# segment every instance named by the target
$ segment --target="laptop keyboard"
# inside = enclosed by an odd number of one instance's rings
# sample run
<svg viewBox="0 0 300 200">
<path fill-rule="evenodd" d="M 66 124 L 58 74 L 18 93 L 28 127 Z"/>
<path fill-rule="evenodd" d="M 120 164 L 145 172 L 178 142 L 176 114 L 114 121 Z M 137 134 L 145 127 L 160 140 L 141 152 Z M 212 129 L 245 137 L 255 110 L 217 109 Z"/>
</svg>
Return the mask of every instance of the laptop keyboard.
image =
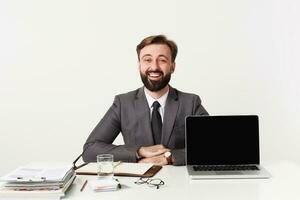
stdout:
<svg viewBox="0 0 300 200">
<path fill-rule="evenodd" d="M 215 166 L 209 165 L 196 165 L 198 166 L 193 166 L 193 169 L 196 171 L 238 171 L 255 170 L 259 170 L 257 166 L 253 165 L 221 165 L 213 165 Z"/>
</svg>

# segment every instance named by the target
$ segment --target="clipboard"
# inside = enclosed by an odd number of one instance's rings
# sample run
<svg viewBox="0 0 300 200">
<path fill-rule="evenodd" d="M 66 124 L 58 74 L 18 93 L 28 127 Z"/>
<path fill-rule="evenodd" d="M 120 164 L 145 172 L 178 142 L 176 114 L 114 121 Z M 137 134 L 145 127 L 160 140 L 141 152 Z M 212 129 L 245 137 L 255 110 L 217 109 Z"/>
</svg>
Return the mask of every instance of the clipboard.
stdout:
<svg viewBox="0 0 300 200">
<path fill-rule="evenodd" d="M 162 169 L 162 166 L 154 165 L 152 165 L 147 171 L 143 173 L 144 174 L 129 172 L 131 173 L 124 171 L 120 172 L 116 172 L 115 171 L 114 176 L 119 176 L 136 177 L 152 177 Z M 92 170 L 88 171 L 84 170 L 85 171 L 79 170 L 81 169 L 91 163 L 84 163 L 76 168 L 75 171 L 76 175 L 97 175 L 97 174 L 96 170 Z M 90 164 L 94 165 L 97 163 L 92 163 Z M 131 163 L 134 164 L 139 165 L 136 163 Z M 125 164 L 127 163 L 123 163 L 121 164 Z"/>
</svg>

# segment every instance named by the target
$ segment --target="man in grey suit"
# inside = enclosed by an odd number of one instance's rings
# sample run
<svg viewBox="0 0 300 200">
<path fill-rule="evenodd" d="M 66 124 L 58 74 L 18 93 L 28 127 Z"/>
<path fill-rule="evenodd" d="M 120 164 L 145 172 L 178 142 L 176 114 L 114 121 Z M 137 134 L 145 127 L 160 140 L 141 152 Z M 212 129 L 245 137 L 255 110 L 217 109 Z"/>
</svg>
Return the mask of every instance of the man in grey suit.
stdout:
<svg viewBox="0 0 300 200">
<path fill-rule="evenodd" d="M 168 84 L 175 69 L 175 60 L 177 53 L 177 46 L 173 41 L 169 40 L 163 35 L 156 35 L 145 38 L 137 47 L 140 75 L 144 86 L 136 90 L 123 94 L 117 95 L 114 100 L 113 104 L 102 119 L 89 136 L 83 148 L 83 160 L 87 162 L 95 162 L 98 154 L 110 153 L 114 155 L 115 160 L 121 160 L 127 162 L 133 162 L 154 163 L 158 165 L 165 165 L 169 164 L 178 165 L 185 165 L 185 117 L 188 115 L 209 115 L 201 104 L 199 96 L 192 94 L 182 92 L 172 87 Z M 121 131 L 125 145 L 114 145 L 113 142 Z"/>
</svg>

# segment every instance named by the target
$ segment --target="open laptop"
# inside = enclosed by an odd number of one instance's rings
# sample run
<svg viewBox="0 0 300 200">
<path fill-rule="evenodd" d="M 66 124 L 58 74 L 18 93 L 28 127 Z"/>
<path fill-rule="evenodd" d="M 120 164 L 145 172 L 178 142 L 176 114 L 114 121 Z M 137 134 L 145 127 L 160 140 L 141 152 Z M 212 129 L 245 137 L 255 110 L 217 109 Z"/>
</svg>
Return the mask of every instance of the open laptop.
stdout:
<svg viewBox="0 0 300 200">
<path fill-rule="evenodd" d="M 186 137 L 186 162 L 189 176 L 192 179 L 246 178 L 269 178 L 270 174 L 260 165 L 259 140 L 259 124 L 258 116 L 254 115 L 237 115 L 233 116 L 190 116 L 186 117 L 185 129 Z"/>
</svg>

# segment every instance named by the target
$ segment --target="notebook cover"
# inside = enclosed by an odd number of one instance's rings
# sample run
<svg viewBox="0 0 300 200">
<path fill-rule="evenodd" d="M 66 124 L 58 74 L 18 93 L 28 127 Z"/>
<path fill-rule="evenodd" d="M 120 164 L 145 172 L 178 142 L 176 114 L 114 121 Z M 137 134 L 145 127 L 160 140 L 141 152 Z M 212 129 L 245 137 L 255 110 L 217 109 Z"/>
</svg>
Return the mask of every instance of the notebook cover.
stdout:
<svg viewBox="0 0 300 200">
<path fill-rule="evenodd" d="M 162 167 L 163 166 L 153 165 L 152 167 L 143 174 L 126 173 L 114 173 L 114 176 L 120 176 L 137 177 L 153 177 Z M 97 175 L 97 173 L 91 172 L 76 172 L 76 175 Z M 85 164 L 81 165 L 75 169 L 78 169 L 84 166 L 89 163 L 83 163 Z"/>
</svg>

